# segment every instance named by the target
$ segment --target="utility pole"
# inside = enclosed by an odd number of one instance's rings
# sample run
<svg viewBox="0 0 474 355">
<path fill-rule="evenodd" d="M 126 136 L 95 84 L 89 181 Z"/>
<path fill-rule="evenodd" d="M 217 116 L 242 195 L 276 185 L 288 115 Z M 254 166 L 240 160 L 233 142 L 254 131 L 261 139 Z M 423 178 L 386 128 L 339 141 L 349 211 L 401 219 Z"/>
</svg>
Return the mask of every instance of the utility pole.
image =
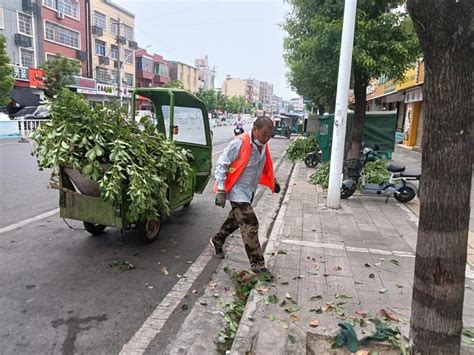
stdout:
<svg viewBox="0 0 474 355">
<path fill-rule="evenodd" d="M 331 161 L 329 179 L 329 185 L 327 203 L 327 208 L 340 209 L 340 204 L 341 178 L 343 167 L 345 136 L 346 132 L 347 114 L 348 98 L 351 70 L 352 55 L 356 12 L 357 4 L 357 0 L 345 0 L 343 24 L 339 65 L 337 90 L 335 110 L 333 134 L 331 154 Z"/>
<path fill-rule="evenodd" d="M 120 33 L 121 25 L 120 18 L 118 18 L 117 29 L 116 41 L 118 50 L 117 63 L 117 96 L 119 101 L 119 105 L 122 106 L 121 82 L 122 81 L 121 68 L 121 38 Z"/>
</svg>

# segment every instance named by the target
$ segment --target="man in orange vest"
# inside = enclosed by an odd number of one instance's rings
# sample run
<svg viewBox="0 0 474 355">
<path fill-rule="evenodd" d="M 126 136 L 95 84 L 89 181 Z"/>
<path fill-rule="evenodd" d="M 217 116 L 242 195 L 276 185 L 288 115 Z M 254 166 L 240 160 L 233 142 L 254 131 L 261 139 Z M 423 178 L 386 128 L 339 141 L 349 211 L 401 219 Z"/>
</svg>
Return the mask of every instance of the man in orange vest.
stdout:
<svg viewBox="0 0 474 355">
<path fill-rule="evenodd" d="M 238 228 L 240 228 L 246 252 L 250 262 L 252 271 L 256 273 L 269 273 L 265 266 L 265 261 L 258 237 L 258 221 L 251 204 L 258 185 L 264 185 L 270 188 L 272 192 L 279 193 L 280 187 L 274 176 L 272 159 L 267 143 L 272 136 L 273 128 L 273 121 L 268 117 L 262 116 L 255 120 L 252 130 L 238 136 L 227 146 L 217 161 L 215 173 L 216 184 L 213 190 L 216 192 L 215 205 L 225 208 L 226 200 L 229 200 L 232 208 L 227 218 L 216 235 L 210 239 L 210 243 L 217 257 L 224 258 L 223 248 L 226 238 Z"/>
</svg>

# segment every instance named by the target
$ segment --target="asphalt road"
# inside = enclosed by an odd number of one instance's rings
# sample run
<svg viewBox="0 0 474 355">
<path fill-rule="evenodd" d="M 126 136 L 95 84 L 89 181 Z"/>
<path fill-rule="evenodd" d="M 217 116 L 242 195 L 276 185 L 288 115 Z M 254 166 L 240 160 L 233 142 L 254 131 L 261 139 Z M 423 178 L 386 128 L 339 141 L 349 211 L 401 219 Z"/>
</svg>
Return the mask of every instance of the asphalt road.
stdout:
<svg viewBox="0 0 474 355">
<path fill-rule="evenodd" d="M 0 142 L 0 191 L 1 195 L 0 230 L 0 354 L 34 353 L 118 353 L 178 280 L 176 275 L 184 273 L 207 246 L 208 239 L 219 227 L 228 211 L 213 206 L 212 180 L 203 195 L 197 195 L 189 208 L 178 210 L 165 220 L 159 239 L 151 245 L 143 245 L 135 231 L 120 232 L 109 227 L 102 236 L 93 237 L 83 230 L 80 222 L 70 221 L 71 229 L 56 214 L 2 233 L 5 228 L 54 209 L 58 208 L 58 192 L 46 189 L 49 173 L 37 171 L 35 160 L 29 154 L 32 145 L 12 142 Z M 233 136 L 232 127 L 215 127 L 214 131 L 213 162 Z M 273 157 L 276 161 L 288 144 L 287 139 L 272 139 L 271 144 Z M 214 258 L 207 266 L 199 280 L 204 284 L 220 262 Z M 111 266 L 116 261 L 133 263 L 134 269 L 122 272 Z"/>
</svg>

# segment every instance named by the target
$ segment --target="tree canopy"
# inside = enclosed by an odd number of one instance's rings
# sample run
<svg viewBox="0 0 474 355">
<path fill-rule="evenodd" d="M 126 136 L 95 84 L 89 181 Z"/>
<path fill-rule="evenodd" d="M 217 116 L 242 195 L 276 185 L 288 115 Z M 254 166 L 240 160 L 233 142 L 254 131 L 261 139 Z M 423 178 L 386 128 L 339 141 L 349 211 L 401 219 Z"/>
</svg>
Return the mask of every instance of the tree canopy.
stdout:
<svg viewBox="0 0 474 355">
<path fill-rule="evenodd" d="M 168 81 L 164 86 L 166 88 L 171 88 L 184 89 L 183 83 L 179 80 L 170 80 L 172 81 Z"/>
<path fill-rule="evenodd" d="M 10 96 L 10 92 L 14 84 L 14 80 L 12 76 L 13 68 L 9 64 L 9 58 L 6 51 L 5 38 L 3 35 L 0 35 L 0 105 L 4 106 L 8 104 L 11 100 Z"/>
<path fill-rule="evenodd" d="M 340 46 L 343 20 L 344 0 L 288 0 L 293 9 L 287 16 L 283 27 L 288 34 L 284 41 L 285 52 L 284 56 L 290 70 L 288 76 L 290 83 L 300 95 L 312 100 L 315 105 L 333 110 L 335 102 Z M 358 0 L 353 53 L 352 80 L 356 102 L 355 117 L 363 122 L 365 114 L 366 88 L 370 79 L 384 75 L 393 79 L 401 78 L 406 70 L 414 64 L 419 55 L 418 40 L 412 28 L 410 17 L 399 7 L 406 1 L 402 0 Z"/>
<path fill-rule="evenodd" d="M 74 83 L 73 75 L 79 75 L 82 65 L 78 62 L 65 57 L 58 54 L 57 58 L 52 60 L 48 60 L 39 67 L 43 69 L 44 82 L 43 83 L 46 88 L 44 92 L 47 97 L 51 98 L 58 94 L 61 90 L 63 88 Z"/>
</svg>

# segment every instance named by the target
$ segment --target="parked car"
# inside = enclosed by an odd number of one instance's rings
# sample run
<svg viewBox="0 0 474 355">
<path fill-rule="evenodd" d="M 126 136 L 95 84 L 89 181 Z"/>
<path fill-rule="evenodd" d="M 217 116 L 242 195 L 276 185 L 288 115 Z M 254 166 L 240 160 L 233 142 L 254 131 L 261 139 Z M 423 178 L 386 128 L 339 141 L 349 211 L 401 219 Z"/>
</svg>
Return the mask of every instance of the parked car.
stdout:
<svg viewBox="0 0 474 355">
<path fill-rule="evenodd" d="M 20 119 L 29 120 L 34 120 L 49 119 L 50 114 L 48 109 L 47 106 L 26 106 L 15 114 L 13 117 L 16 120 L 22 120 Z"/>
</svg>

